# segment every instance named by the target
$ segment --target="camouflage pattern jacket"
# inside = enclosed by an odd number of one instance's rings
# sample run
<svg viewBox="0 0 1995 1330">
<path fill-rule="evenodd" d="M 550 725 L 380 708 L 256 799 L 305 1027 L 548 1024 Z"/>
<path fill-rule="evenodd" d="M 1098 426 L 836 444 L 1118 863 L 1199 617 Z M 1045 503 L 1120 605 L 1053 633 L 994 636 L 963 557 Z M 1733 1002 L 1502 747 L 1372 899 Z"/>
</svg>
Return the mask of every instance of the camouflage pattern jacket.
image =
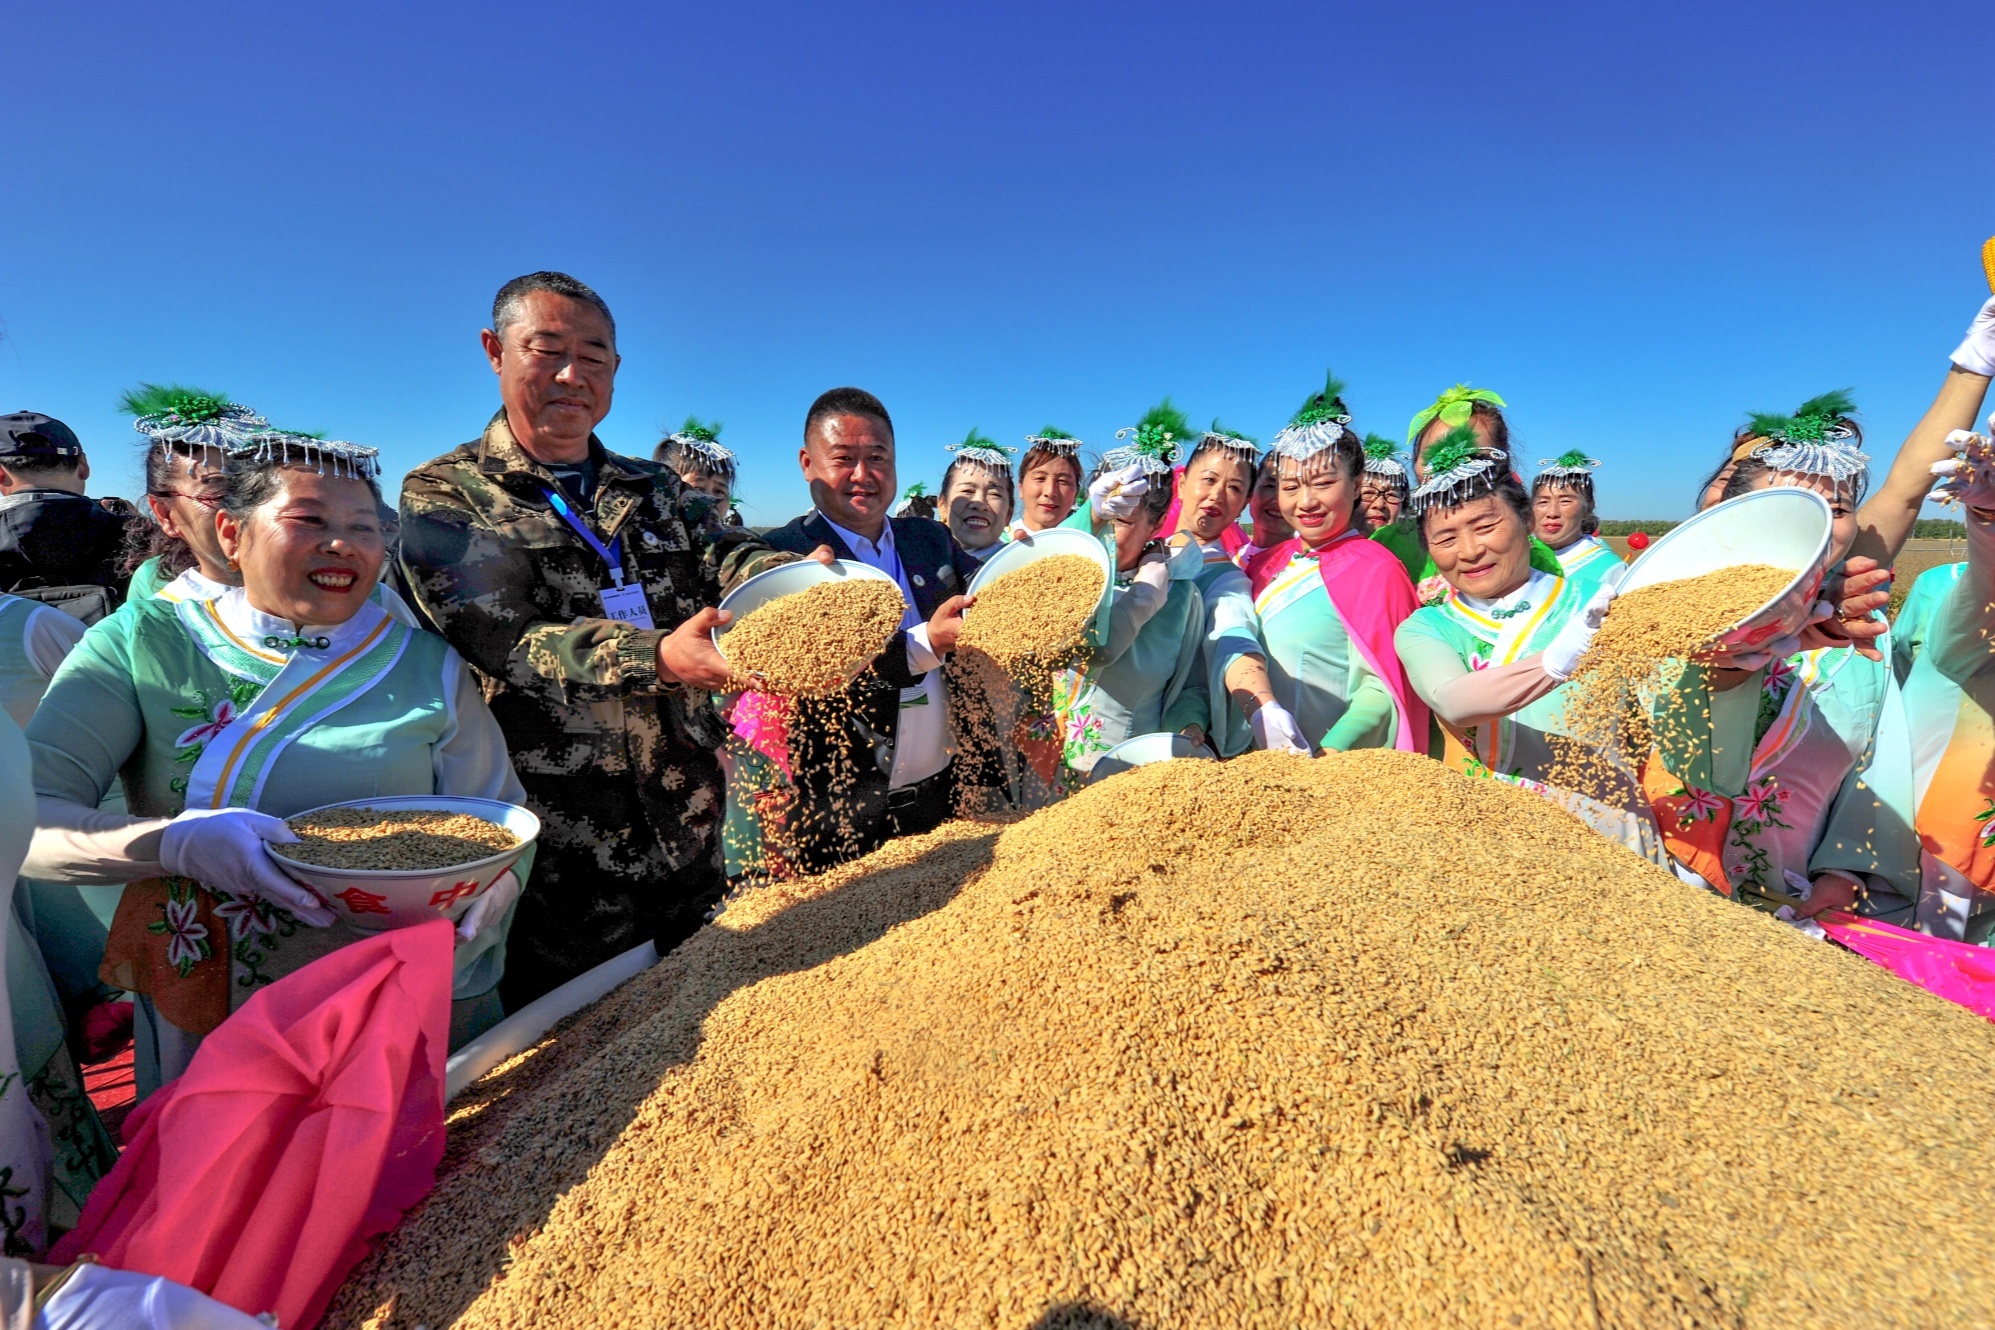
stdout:
<svg viewBox="0 0 1995 1330">
<path fill-rule="evenodd" d="M 604 618 L 598 590 L 610 583 L 602 558 L 555 512 L 548 498 L 555 477 L 517 444 L 501 410 L 476 440 L 407 473 L 401 497 L 401 570 L 419 608 L 478 673 L 522 781 L 545 822 L 540 852 L 571 892 L 585 872 L 633 890 L 712 853 L 723 805 L 722 777 L 715 755 L 727 732 L 709 697 L 659 680 L 655 656 L 660 638 L 743 577 L 795 556 L 775 553 L 746 530 L 722 530 L 707 520 L 710 500 L 689 491 L 663 466 L 608 453 L 591 437 L 599 477 L 589 524 L 606 546 L 616 539 L 626 583 L 642 583 L 657 632 Z"/>
</svg>

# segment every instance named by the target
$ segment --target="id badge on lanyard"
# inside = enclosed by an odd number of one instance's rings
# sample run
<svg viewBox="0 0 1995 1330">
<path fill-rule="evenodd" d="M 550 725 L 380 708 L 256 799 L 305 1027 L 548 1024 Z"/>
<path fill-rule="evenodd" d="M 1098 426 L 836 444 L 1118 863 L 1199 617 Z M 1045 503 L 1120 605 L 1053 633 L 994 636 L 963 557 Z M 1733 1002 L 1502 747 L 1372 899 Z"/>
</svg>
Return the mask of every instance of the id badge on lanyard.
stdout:
<svg viewBox="0 0 1995 1330">
<path fill-rule="evenodd" d="M 614 584 L 599 589 L 599 596 L 605 617 L 644 630 L 653 630 L 655 626 L 643 588 L 640 584 L 628 584 L 624 582 L 620 556 L 620 538 L 606 545 L 579 519 L 560 490 L 550 488 L 548 492 L 550 503 L 567 524 L 603 559 Z"/>
</svg>

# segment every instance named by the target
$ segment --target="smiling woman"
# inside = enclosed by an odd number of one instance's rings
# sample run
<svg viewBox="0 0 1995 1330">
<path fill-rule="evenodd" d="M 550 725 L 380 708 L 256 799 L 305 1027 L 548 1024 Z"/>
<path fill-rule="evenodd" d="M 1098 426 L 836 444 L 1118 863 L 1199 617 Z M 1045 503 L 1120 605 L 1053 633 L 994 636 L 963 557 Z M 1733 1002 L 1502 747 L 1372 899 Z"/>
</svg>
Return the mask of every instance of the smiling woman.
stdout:
<svg viewBox="0 0 1995 1330">
<path fill-rule="evenodd" d="M 244 582 L 209 598 L 135 600 L 83 638 L 30 723 L 40 822 L 29 860 L 39 878 L 82 884 L 125 884 L 105 955 L 106 973 L 140 996 L 137 1071 L 143 1093 L 182 1070 L 199 1040 L 260 987 L 364 935 L 338 921 L 328 903 L 282 873 L 263 846 L 293 840 L 282 818 L 332 802 L 387 795 L 461 795 L 524 803 L 502 736 L 465 664 L 442 639 L 396 620 L 372 596 L 387 546 L 372 449 L 269 431 L 228 456 L 216 529 L 222 553 Z M 459 923 L 452 1031 L 466 1039 L 500 1015 L 495 990 L 519 879 L 508 875 L 489 886 Z M 122 774 L 132 816 L 99 812 L 98 803 Z"/>
</svg>

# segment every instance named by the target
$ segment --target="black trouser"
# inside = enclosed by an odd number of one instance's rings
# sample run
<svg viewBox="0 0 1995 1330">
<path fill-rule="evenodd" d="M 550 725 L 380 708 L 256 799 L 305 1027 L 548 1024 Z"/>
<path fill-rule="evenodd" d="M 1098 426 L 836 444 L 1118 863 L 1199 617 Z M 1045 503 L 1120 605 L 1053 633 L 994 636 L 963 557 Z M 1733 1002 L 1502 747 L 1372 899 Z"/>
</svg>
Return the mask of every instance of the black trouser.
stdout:
<svg viewBox="0 0 1995 1330">
<path fill-rule="evenodd" d="M 717 839 L 710 853 L 660 879 L 638 882 L 604 873 L 590 851 L 561 855 L 540 848 L 508 935 L 506 965 L 498 990 L 509 1014 L 569 980 L 649 939 L 663 956 L 697 931 L 726 888 Z"/>
<path fill-rule="evenodd" d="M 796 796 L 805 803 L 792 811 L 788 830 L 797 867 L 805 873 L 819 873 L 868 854 L 894 837 L 919 834 L 933 829 L 953 815 L 956 772 L 952 766 L 913 785 L 889 791 L 884 788 L 884 778 L 876 777 L 871 787 L 835 795 L 818 794 L 800 785 Z"/>
</svg>

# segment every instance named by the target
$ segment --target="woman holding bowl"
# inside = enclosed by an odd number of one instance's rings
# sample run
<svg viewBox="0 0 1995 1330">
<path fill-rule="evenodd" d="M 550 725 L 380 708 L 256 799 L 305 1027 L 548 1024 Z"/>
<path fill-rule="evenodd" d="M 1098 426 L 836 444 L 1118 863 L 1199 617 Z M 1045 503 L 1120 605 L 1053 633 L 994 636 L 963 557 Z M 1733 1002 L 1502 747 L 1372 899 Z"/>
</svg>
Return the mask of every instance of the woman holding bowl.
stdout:
<svg viewBox="0 0 1995 1330">
<path fill-rule="evenodd" d="M 363 935 L 268 857 L 265 844 L 295 840 L 281 819 L 311 807 L 374 797 L 440 794 L 525 802 L 500 731 L 464 661 L 440 638 L 396 620 L 372 599 L 387 545 L 373 449 L 268 432 L 229 455 L 216 527 L 222 553 L 243 582 L 210 598 L 136 600 L 89 631 L 55 676 L 29 728 L 39 821 L 26 872 L 43 879 L 80 884 L 126 884 L 111 931 L 103 975 L 141 998 L 138 1071 L 142 1093 L 183 1071 L 200 1039 L 260 987 Z M 501 1013 L 495 992 L 519 877 L 504 874 L 460 918 L 452 1019 L 453 1046 L 490 1025 Z M 131 814 L 100 812 L 98 804 L 121 775 Z"/>
</svg>

